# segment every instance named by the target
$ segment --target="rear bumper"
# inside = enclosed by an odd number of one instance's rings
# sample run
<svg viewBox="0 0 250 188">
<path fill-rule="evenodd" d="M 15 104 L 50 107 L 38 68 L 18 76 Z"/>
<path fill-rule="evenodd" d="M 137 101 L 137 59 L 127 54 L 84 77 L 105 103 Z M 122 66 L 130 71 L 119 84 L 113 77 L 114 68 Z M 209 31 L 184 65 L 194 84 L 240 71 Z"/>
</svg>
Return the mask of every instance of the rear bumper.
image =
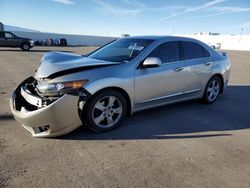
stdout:
<svg viewBox="0 0 250 188">
<path fill-rule="evenodd" d="M 44 107 L 39 108 L 34 110 L 29 108 L 28 105 L 30 105 L 29 101 L 26 101 L 20 104 L 19 100 L 27 100 L 27 96 L 23 99 L 22 92 L 20 92 L 20 86 L 14 92 L 10 100 L 10 107 L 14 117 L 17 121 L 35 137 L 53 137 L 63 135 L 68 133 L 72 131 L 82 125 L 82 122 L 79 116 L 78 112 L 78 108 L 79 96 L 75 96 L 66 94 L 61 97 L 52 103 Z M 30 96 L 30 92 L 25 94 Z M 18 103 L 19 107 L 16 107 Z M 27 102 L 27 106 L 25 105 Z"/>
</svg>

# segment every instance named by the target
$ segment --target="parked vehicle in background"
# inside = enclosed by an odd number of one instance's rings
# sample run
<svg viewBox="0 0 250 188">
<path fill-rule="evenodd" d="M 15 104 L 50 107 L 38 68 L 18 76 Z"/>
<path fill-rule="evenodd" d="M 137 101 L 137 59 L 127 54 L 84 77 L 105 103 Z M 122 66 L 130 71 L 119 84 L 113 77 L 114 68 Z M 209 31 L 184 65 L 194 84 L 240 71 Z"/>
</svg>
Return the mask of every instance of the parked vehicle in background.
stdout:
<svg viewBox="0 0 250 188">
<path fill-rule="evenodd" d="M 51 52 L 44 55 L 34 77 L 30 77 L 25 80 L 16 88 L 10 101 L 11 110 L 16 120 L 19 122 L 36 137 L 49 137 L 63 135 L 75 129 L 83 124 L 87 125 L 91 129 L 98 132 L 103 132 L 111 130 L 117 127 L 123 121 L 126 116 L 138 111 L 167 104 L 193 99 L 202 98 L 205 103 L 210 104 L 214 103 L 227 85 L 229 79 L 230 69 L 230 63 L 226 54 L 217 52 L 204 43 L 194 39 L 181 37 L 161 36 L 145 36 L 141 37 L 128 37 L 117 40 L 85 56 L 67 53 L 57 52 Z"/>
<path fill-rule="evenodd" d="M 59 43 L 60 46 L 67 46 L 67 40 L 64 38 L 60 38 Z"/>
<path fill-rule="evenodd" d="M 11 32 L 7 31 L 0 31 L 0 47 L 18 47 L 25 51 L 27 51 L 34 47 L 34 41 L 31 39 L 19 37 Z"/>
<path fill-rule="evenodd" d="M 44 46 L 44 41 L 40 40 L 41 41 L 37 40 L 35 42 L 35 46 Z"/>
<path fill-rule="evenodd" d="M 54 44 L 54 40 L 51 38 L 50 38 L 46 40 L 46 45 L 49 46 L 53 46 Z"/>
<path fill-rule="evenodd" d="M 57 39 L 47 38 L 49 39 L 45 39 L 45 41 L 40 40 L 36 40 L 35 43 L 36 46 L 67 46 L 67 40 L 64 38 L 59 38 L 61 39 L 55 38 Z"/>
</svg>

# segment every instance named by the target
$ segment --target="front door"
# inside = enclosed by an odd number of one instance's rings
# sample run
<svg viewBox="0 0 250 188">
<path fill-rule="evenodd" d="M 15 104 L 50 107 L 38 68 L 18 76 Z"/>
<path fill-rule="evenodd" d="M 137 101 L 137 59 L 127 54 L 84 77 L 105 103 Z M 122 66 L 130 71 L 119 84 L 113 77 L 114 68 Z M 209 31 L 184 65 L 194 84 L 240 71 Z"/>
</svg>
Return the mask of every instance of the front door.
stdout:
<svg viewBox="0 0 250 188">
<path fill-rule="evenodd" d="M 184 80 L 185 70 L 185 63 L 182 61 L 180 61 L 180 50 L 178 42 L 166 42 L 161 44 L 152 51 L 147 57 L 157 57 L 161 59 L 162 64 L 158 67 L 148 68 L 144 68 L 140 66 L 135 71 L 135 104 L 140 104 L 148 102 L 158 101 L 162 99 L 169 98 L 173 96 L 181 95 L 183 93 L 185 78 Z"/>
<path fill-rule="evenodd" d="M 16 35 L 15 37 L 12 33 L 6 32 L 5 33 L 5 46 L 10 47 L 19 47 L 19 40 L 16 39 Z"/>
</svg>

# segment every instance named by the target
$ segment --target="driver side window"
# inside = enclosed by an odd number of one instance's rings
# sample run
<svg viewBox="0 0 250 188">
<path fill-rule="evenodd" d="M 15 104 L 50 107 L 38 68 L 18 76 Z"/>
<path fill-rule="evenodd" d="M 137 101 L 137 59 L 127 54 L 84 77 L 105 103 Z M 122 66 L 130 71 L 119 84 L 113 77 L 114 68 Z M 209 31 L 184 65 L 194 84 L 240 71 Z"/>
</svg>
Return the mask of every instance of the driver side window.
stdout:
<svg viewBox="0 0 250 188">
<path fill-rule="evenodd" d="M 171 62 L 180 61 L 180 50 L 178 41 L 172 41 L 170 42 L 166 42 L 162 44 L 161 44 L 152 51 L 148 56 L 149 57 L 157 57 L 161 59 L 162 63 L 167 63 Z"/>
</svg>

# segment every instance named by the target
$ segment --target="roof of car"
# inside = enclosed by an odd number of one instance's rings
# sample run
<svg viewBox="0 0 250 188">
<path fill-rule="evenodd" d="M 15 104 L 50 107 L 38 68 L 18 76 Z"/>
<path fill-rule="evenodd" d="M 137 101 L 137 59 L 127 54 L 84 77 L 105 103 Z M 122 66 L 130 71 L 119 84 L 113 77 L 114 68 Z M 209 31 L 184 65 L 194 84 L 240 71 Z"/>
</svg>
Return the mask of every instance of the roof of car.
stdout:
<svg viewBox="0 0 250 188">
<path fill-rule="evenodd" d="M 164 35 L 149 35 L 145 36 L 131 36 L 127 38 L 131 38 L 144 39 L 158 40 L 165 39 L 192 39 L 194 38 L 190 38 L 178 36 Z"/>
</svg>

